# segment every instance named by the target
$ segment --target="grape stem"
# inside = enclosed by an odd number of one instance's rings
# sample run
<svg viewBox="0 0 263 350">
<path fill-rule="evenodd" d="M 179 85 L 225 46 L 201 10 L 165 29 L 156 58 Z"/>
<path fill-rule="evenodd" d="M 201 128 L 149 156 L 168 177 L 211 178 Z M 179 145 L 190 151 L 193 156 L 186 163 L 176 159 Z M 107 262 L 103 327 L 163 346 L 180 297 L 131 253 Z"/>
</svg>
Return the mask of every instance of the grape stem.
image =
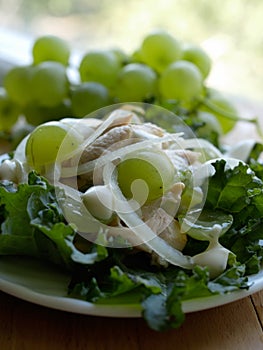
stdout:
<svg viewBox="0 0 263 350">
<path fill-rule="evenodd" d="M 200 99 L 200 101 L 199 102 L 206 106 L 208 109 L 215 113 L 217 113 L 221 115 L 223 117 L 230 120 L 237 121 L 246 121 L 254 124 L 257 132 L 259 136 L 263 139 L 263 133 L 260 126 L 259 121 L 257 116 L 256 116 L 252 118 L 247 118 L 241 117 L 233 113 L 229 112 L 226 111 L 216 105 L 207 99 L 205 97 L 204 99 Z"/>
</svg>

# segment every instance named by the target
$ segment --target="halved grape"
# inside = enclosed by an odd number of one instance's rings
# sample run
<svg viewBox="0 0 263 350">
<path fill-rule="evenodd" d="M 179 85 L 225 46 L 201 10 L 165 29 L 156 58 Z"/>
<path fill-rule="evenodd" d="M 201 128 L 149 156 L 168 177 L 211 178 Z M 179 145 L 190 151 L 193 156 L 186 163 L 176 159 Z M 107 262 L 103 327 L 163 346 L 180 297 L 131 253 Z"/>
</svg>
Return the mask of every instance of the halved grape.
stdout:
<svg viewBox="0 0 263 350">
<path fill-rule="evenodd" d="M 72 110 L 73 114 L 78 117 L 82 117 L 90 113 L 107 105 L 110 100 L 108 90 L 105 86 L 99 83 L 95 82 L 87 82 L 81 84 L 77 86 L 73 89 L 71 94 Z"/>
<path fill-rule="evenodd" d="M 166 155 L 166 154 L 160 151 L 142 151 L 128 156 L 117 165 L 117 180 L 121 190 L 126 198 L 132 198 L 141 203 L 142 194 L 146 194 L 145 202 L 147 203 L 160 197 L 170 188 L 173 183 L 175 174 L 175 170 L 170 160 Z"/>
<path fill-rule="evenodd" d="M 26 145 L 26 156 L 28 164 L 37 170 L 41 169 L 41 167 L 50 164 L 54 163 L 56 160 L 60 162 L 68 158 L 73 151 L 82 143 L 83 139 L 82 135 L 72 128 L 66 124 L 54 121 L 52 121 L 41 125 L 35 128 L 28 138 Z M 59 150 L 62 145 L 63 149 Z"/>
<path fill-rule="evenodd" d="M 69 84 L 67 76 L 66 69 L 62 64 L 57 62 L 47 61 L 48 62 L 43 62 L 35 66 L 34 69 L 31 80 L 31 87 L 33 98 L 37 104 L 41 105 L 39 106 L 51 107 L 55 106 L 61 103 L 63 99 L 67 97 L 69 92 Z"/>
<path fill-rule="evenodd" d="M 182 59 L 185 60 L 189 61 L 195 64 L 200 70 L 204 79 L 208 76 L 211 69 L 212 63 L 211 59 L 205 51 L 199 46 L 191 44 L 188 44 L 183 47 L 183 54 Z"/>
<path fill-rule="evenodd" d="M 144 64 L 136 63 L 132 63 L 125 66 L 120 70 L 116 86 L 115 93 L 117 99 L 121 102 L 140 102 L 152 97 L 156 94 L 157 84 L 157 76 L 154 70 Z"/>
<path fill-rule="evenodd" d="M 56 36 L 50 35 L 46 35 L 40 37 L 36 39 L 33 45 L 32 52 L 34 65 L 46 61 L 54 61 L 59 62 L 67 67 L 69 61 L 70 53 L 70 49 L 68 43 L 64 40 Z"/>
<path fill-rule="evenodd" d="M 3 86 L 4 86 L 7 92 L 11 99 L 22 106 L 28 104 L 32 99 L 31 79 L 32 79 L 33 70 L 32 66 L 17 66 L 8 71 L 4 78 Z"/>
<path fill-rule="evenodd" d="M 116 82 L 117 75 L 121 67 L 119 60 L 116 55 L 111 51 L 103 51 L 95 50 L 89 52 L 85 54 L 80 63 L 79 70 L 80 75 L 82 82 L 91 81 L 99 82 L 109 88 L 111 88 Z"/>
<path fill-rule="evenodd" d="M 144 38 L 141 48 L 140 53 L 143 61 L 158 72 L 162 72 L 168 65 L 177 60 L 181 58 L 181 44 L 173 37 L 165 31 L 155 31 Z"/>
<path fill-rule="evenodd" d="M 167 99 L 183 101 L 189 101 L 194 98 L 199 97 L 202 91 L 203 86 L 202 81 L 203 81 L 202 76 L 200 70 L 192 63 L 184 60 L 180 60 L 173 63 L 166 68 L 161 75 L 159 85 L 160 92 L 163 98 Z"/>
</svg>

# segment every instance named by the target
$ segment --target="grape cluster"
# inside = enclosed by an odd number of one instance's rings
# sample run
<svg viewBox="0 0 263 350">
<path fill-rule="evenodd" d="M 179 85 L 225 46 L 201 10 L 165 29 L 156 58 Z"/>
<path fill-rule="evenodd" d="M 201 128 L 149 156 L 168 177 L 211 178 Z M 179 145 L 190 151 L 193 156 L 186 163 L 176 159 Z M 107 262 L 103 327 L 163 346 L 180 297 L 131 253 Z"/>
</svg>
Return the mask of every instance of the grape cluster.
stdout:
<svg viewBox="0 0 263 350">
<path fill-rule="evenodd" d="M 216 141 L 216 137 L 231 130 L 237 119 L 237 112 L 231 101 L 220 93 L 206 86 L 206 80 L 211 69 L 212 63 L 210 58 L 200 46 L 181 42 L 165 31 L 156 31 L 145 36 L 137 50 L 131 54 L 127 54 L 122 49 L 91 50 L 82 55 L 78 67 L 71 67 L 70 61 L 71 51 L 67 42 L 55 36 L 48 35 L 37 38 L 33 44 L 32 51 L 32 64 L 24 66 L 17 66 L 8 71 L 4 79 L 3 86 L 0 91 L 0 131 L 9 133 L 20 116 L 24 116 L 29 125 L 35 126 L 51 120 L 56 120 L 66 117 L 74 117 L 79 118 L 110 104 L 128 102 L 144 102 L 162 106 L 181 116 L 187 124 L 195 130 L 199 136 L 210 138 L 216 136 L 212 141 Z M 77 78 L 73 82 L 68 71 L 73 69 Z"/>
</svg>

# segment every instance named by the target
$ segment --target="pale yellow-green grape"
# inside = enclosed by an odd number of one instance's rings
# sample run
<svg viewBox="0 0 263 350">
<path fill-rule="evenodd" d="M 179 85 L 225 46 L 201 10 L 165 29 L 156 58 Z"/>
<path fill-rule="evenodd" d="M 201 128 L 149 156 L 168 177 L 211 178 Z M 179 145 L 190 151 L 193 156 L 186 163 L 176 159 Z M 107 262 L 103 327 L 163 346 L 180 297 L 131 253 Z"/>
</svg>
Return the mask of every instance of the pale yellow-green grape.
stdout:
<svg viewBox="0 0 263 350">
<path fill-rule="evenodd" d="M 200 70 L 204 79 L 209 75 L 211 68 L 212 64 L 212 60 L 211 59 L 205 51 L 199 46 L 191 44 L 187 44 L 183 47 L 183 51 L 182 59 L 185 60 L 189 61 L 195 64 Z"/>
<path fill-rule="evenodd" d="M 128 156 L 119 163 L 117 167 L 117 181 L 124 196 L 129 199 L 133 198 L 140 203 L 144 201 L 147 203 L 162 196 L 173 184 L 175 176 L 175 170 L 170 160 L 165 153 L 157 150 L 153 151 L 149 151 L 145 150 Z"/>
<path fill-rule="evenodd" d="M 83 137 L 77 131 L 66 124 L 61 123 L 53 121 L 41 125 L 35 128 L 28 138 L 26 145 L 26 156 L 28 164 L 32 167 L 37 170 L 41 169 L 43 166 L 51 164 L 56 161 L 61 162 L 69 157 L 74 150 L 76 150 L 83 141 Z"/>
<path fill-rule="evenodd" d="M 69 46 L 67 42 L 61 38 L 51 35 L 47 35 L 37 38 L 35 41 L 32 48 L 32 53 L 34 65 L 44 61 L 55 61 L 59 62 L 67 67 L 69 61 L 70 55 L 70 50 Z"/>
<path fill-rule="evenodd" d="M 222 135 L 223 133 L 222 127 L 219 121 L 215 115 L 211 113 L 203 111 L 199 111 L 198 110 L 197 115 L 199 121 L 204 123 L 204 125 L 199 128 L 198 129 L 198 136 L 202 138 L 208 138 L 211 134 L 213 132 L 217 133 L 218 135 Z"/>
<path fill-rule="evenodd" d="M 3 85 L 11 99 L 20 105 L 23 106 L 27 105 L 32 99 L 32 91 L 31 82 L 32 76 L 34 69 L 30 66 L 17 66 L 8 71 L 4 78 Z"/>
<path fill-rule="evenodd" d="M 130 57 L 120 48 L 116 48 L 118 47 L 114 48 L 110 50 L 115 56 L 121 67 L 122 66 L 128 64 L 130 61 Z"/>
<path fill-rule="evenodd" d="M 109 104 L 110 100 L 108 89 L 103 85 L 99 83 L 95 82 L 86 82 L 80 84 L 73 89 L 72 90 L 71 95 L 72 113 L 77 117 L 83 117 L 88 114 Z"/>
<path fill-rule="evenodd" d="M 205 100 L 204 105 L 199 108 L 202 111 L 213 113 L 216 117 L 219 122 L 224 133 L 231 131 L 235 125 L 237 120 L 234 118 L 238 119 L 238 112 L 236 108 L 232 102 L 230 98 L 228 98 L 224 95 L 217 91 L 209 90 L 209 96 Z"/>
<path fill-rule="evenodd" d="M 141 48 L 139 48 L 135 50 L 131 55 L 131 63 L 142 63 L 143 61 L 141 50 Z"/>
<path fill-rule="evenodd" d="M 34 101 L 41 106 L 50 107 L 55 106 L 59 104 L 68 96 L 69 90 L 69 86 L 68 79 L 65 66 L 57 62 L 47 61 L 39 64 L 35 66 L 31 80 L 31 88 Z"/>
<path fill-rule="evenodd" d="M 36 126 L 49 121 L 55 120 L 59 120 L 64 117 L 68 116 L 72 114 L 71 109 L 71 104 L 69 100 L 66 99 L 62 101 L 57 105 L 50 107 L 41 106 L 41 105 L 35 103 L 31 103 L 24 108 L 23 111 L 24 116 L 25 116 L 28 123 L 34 126 Z"/>
<path fill-rule="evenodd" d="M 192 100 L 191 99 L 199 97 L 202 91 L 203 86 L 202 81 L 202 76 L 199 69 L 192 63 L 184 60 L 180 60 L 169 65 L 163 72 L 160 77 L 159 87 L 161 96 L 165 99 L 176 100 L 188 102 Z"/>
<path fill-rule="evenodd" d="M 115 85 L 118 73 L 121 67 L 119 59 L 115 53 L 111 51 L 94 50 L 87 53 L 82 57 L 79 68 L 79 71 L 82 82 L 90 81 L 94 81 L 102 84 L 109 88 L 111 88 Z"/>
<path fill-rule="evenodd" d="M 156 94 L 157 86 L 157 76 L 154 70 L 144 64 L 136 63 L 132 63 L 125 66 L 120 70 L 115 90 L 115 96 L 119 102 L 140 102 L 152 97 Z"/>
<path fill-rule="evenodd" d="M 140 51 L 140 55 L 143 61 L 158 72 L 162 72 L 168 65 L 177 60 L 181 58 L 181 44 L 173 37 L 165 31 L 154 31 L 145 37 L 142 43 Z"/>
<path fill-rule="evenodd" d="M 0 89 L 0 131 L 10 131 L 12 127 L 13 127 L 17 120 L 20 112 L 20 108 L 10 99 L 5 90 L 6 89 Z"/>
</svg>

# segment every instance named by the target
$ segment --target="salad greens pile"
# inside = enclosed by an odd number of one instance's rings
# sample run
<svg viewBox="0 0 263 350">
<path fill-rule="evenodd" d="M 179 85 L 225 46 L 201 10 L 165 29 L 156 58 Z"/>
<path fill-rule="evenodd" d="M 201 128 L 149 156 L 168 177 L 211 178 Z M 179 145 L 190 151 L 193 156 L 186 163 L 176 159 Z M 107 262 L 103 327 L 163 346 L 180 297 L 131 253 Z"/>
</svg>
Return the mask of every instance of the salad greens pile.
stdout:
<svg viewBox="0 0 263 350">
<path fill-rule="evenodd" d="M 1 220 L 0 255 L 29 256 L 55 264 L 70 272 L 72 277 L 68 289 L 68 296 L 100 304 L 141 304 L 143 318 L 152 329 L 160 331 L 178 327 L 183 323 L 185 316 L 181 305 L 186 300 L 230 292 L 251 287 L 247 276 L 259 272 L 263 256 L 263 213 L 263 165 L 257 159 L 262 150 L 262 146 L 256 143 L 245 162 L 241 161 L 233 167 L 228 167 L 225 159 L 210 161 L 214 171 L 209 180 L 207 195 L 203 210 L 204 215 L 211 213 L 232 217 L 231 225 L 219 239 L 220 244 L 230 251 L 225 270 L 212 278 L 206 266 L 195 265 L 191 270 L 170 264 L 153 264 L 150 256 L 144 249 L 135 253 L 133 247 L 116 248 L 97 244 L 84 239 L 78 232 L 75 226 L 66 221 L 55 188 L 47 179 L 33 170 L 28 173 L 27 181 L 20 183 L 4 179 L 0 183 L 0 216 Z M 194 256 L 205 251 L 209 243 L 207 239 L 196 239 L 195 235 L 188 235 L 182 254 Z"/>
</svg>

